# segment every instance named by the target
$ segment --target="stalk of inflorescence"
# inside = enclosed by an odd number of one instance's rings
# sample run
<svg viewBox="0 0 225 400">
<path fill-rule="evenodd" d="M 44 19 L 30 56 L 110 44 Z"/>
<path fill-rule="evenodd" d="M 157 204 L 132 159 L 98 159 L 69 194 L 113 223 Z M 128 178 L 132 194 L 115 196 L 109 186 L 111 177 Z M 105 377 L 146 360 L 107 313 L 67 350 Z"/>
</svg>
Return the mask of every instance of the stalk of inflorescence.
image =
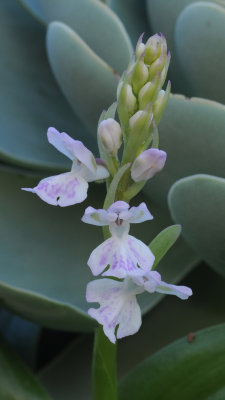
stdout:
<svg viewBox="0 0 225 400">
<path fill-rule="evenodd" d="M 158 134 L 155 120 L 159 121 L 168 99 L 170 88 L 169 84 L 165 92 L 161 90 L 166 76 L 170 58 L 167 54 L 166 41 L 162 36 L 155 35 L 144 45 L 141 37 L 138 42 L 134 58 L 120 80 L 117 91 L 118 103 L 114 103 L 108 110 L 103 112 L 100 118 L 98 126 L 98 143 L 101 157 L 105 159 L 108 168 L 111 174 L 111 182 L 120 168 L 126 164 L 133 165 L 126 170 L 111 198 L 107 192 L 106 203 L 108 208 L 114 201 L 124 200 L 128 202 L 142 189 L 148 177 L 142 165 L 142 160 L 136 158 L 152 143 L 159 167 L 158 169 L 162 169 L 165 162 L 165 153 L 158 150 Z M 94 400 L 117 399 L 116 366 L 112 367 L 112 359 L 116 364 L 116 343 L 112 345 L 102 333 L 102 327 L 96 330 L 93 369 L 93 386 Z M 153 175 L 157 168 L 153 166 L 154 158 L 154 150 L 145 157 L 145 169 L 150 169 L 147 174 Z M 118 151 L 122 143 L 122 136 L 124 145 L 121 163 L 118 158 Z M 104 239 L 108 239 L 110 235 L 108 230 L 103 229 Z M 120 124 L 114 119 L 117 107 L 119 116 Z"/>
</svg>

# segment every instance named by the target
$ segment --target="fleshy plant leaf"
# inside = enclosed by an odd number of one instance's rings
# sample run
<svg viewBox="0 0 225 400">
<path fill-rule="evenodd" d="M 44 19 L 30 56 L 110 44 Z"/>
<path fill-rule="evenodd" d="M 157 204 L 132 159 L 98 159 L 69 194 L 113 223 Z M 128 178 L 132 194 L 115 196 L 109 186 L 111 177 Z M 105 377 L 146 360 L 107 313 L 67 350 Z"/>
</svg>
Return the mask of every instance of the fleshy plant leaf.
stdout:
<svg viewBox="0 0 225 400">
<path fill-rule="evenodd" d="M 221 85 L 224 76 L 225 48 L 224 35 L 225 37 L 225 8 L 210 2 L 195 2 L 184 9 L 177 20 L 175 28 L 175 42 L 177 58 L 185 78 L 189 86 L 191 95 L 207 98 L 225 103 L 225 98 L 223 85 Z M 188 29 L 191 25 L 191 29 Z"/>
<path fill-rule="evenodd" d="M 174 221 L 181 224 L 184 238 L 195 250 L 199 256 L 203 259 L 219 273 L 225 276 L 225 254 L 224 247 L 225 227 L 224 223 L 225 215 L 225 211 L 224 207 L 225 201 L 225 179 L 213 176 L 205 175 L 194 175 L 178 181 L 173 185 L 169 193 L 169 205 L 172 217 Z"/>
<path fill-rule="evenodd" d="M 94 52 L 119 73 L 122 73 L 129 61 L 132 54 L 132 46 L 128 35 L 122 23 L 115 13 L 107 6 L 98 0 L 67 0 L 66 5 L 60 1 L 42 0 L 31 1 L 24 0 L 20 0 L 37 18 L 42 20 L 43 23 L 47 25 L 51 22 L 55 21 L 59 21 L 64 23 L 74 30 L 87 44 Z M 116 47 L 117 51 L 112 51 L 111 44 Z"/>
<path fill-rule="evenodd" d="M 224 157 L 225 137 L 224 133 L 225 115 L 225 105 L 204 99 L 196 98 L 188 99 L 180 95 L 171 95 L 165 112 L 159 126 L 160 138 L 160 148 L 167 152 L 167 158 L 165 168 L 145 186 L 144 191 L 147 195 L 155 201 L 165 206 L 167 201 L 167 194 L 172 184 L 177 180 L 186 176 L 194 174 L 203 173 L 225 177 L 224 170 Z"/>
<path fill-rule="evenodd" d="M 2 78 L 0 100 L 0 115 L 2 132 L 0 143 L 0 159 L 5 162 L 40 170 L 46 169 L 51 170 L 65 169 L 68 165 L 65 158 L 48 145 L 46 138 L 46 133 L 49 126 L 56 126 L 59 130 L 68 132 L 77 139 L 87 139 L 86 143 L 93 149 L 97 148 L 94 141 L 78 118 L 74 115 L 57 86 L 50 70 L 44 46 L 45 34 L 45 29 L 29 16 L 24 9 L 13 0 L 0 3 L 0 14 L 1 50 L 4 55 L 0 61 L 0 73 Z M 24 37 L 30 38 L 24 41 Z"/>
<path fill-rule="evenodd" d="M 109 106 L 115 100 L 115 94 L 118 78 L 114 70 L 101 59 L 70 27 L 60 22 L 52 22 L 49 26 L 47 36 L 47 50 L 50 63 L 55 76 L 64 94 L 76 113 L 78 113 L 81 119 L 88 127 L 95 136 L 96 134 L 96 128 L 99 116 L 102 110 Z"/>
</svg>

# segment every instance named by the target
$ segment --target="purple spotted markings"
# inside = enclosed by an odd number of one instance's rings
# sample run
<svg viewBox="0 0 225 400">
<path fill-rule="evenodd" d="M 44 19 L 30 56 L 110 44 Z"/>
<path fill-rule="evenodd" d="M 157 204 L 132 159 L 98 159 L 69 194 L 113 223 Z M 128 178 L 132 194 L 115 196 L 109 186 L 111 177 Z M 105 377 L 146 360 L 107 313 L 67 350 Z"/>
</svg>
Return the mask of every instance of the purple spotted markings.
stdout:
<svg viewBox="0 0 225 400">
<path fill-rule="evenodd" d="M 100 226 L 109 225 L 109 229 L 112 236 L 97 247 L 91 254 L 88 260 L 88 264 L 92 272 L 95 276 L 100 274 L 108 278 L 98 279 L 88 283 L 86 293 L 86 298 L 88 302 L 99 302 L 100 308 L 89 308 L 88 313 L 102 325 L 104 332 L 111 342 L 115 343 L 116 339 L 131 335 L 137 332 L 141 325 L 141 311 L 136 296 L 146 291 L 150 293 L 156 292 L 175 295 L 181 299 L 186 299 L 192 295 L 192 290 L 185 286 L 172 285 L 165 282 L 161 279 L 161 275 L 156 271 L 152 271 L 152 267 L 155 258 L 147 245 L 129 234 L 130 223 L 138 223 L 153 219 L 144 202 L 137 207 L 131 207 L 130 209 L 128 204 L 122 201 L 117 201 L 106 210 L 89 207 L 86 210 L 82 220 L 87 223 Z"/>
<path fill-rule="evenodd" d="M 87 196 L 88 182 L 107 178 L 109 174 L 106 168 L 102 165 L 98 165 L 92 153 L 84 146 L 82 142 L 75 140 L 65 133 L 64 132 L 60 133 L 54 128 L 49 128 L 47 134 L 48 140 L 55 148 L 66 156 L 72 160 L 72 167 L 70 172 L 65 173 L 49 177 L 41 180 L 37 186 L 33 188 L 23 188 L 23 190 L 29 191 L 38 195 L 45 202 L 52 205 L 58 205 L 62 207 L 68 206 L 79 203 L 85 200 Z"/>
</svg>

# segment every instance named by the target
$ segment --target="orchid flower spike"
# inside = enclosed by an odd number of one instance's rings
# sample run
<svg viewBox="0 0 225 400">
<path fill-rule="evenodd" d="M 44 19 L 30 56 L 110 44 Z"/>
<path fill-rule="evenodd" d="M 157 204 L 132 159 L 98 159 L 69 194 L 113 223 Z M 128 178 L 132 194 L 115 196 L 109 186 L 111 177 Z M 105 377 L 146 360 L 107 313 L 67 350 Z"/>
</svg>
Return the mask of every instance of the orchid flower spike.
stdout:
<svg viewBox="0 0 225 400">
<path fill-rule="evenodd" d="M 143 271 L 150 271 L 155 258 L 149 247 L 139 240 L 128 234 L 131 223 L 140 223 L 154 218 L 148 210 L 145 203 L 141 203 L 138 207 L 131 207 L 129 210 L 129 204 L 123 201 L 117 201 L 110 206 L 108 210 L 100 209 L 97 210 L 92 207 L 87 208 L 82 219 L 83 222 L 95 225 L 102 226 L 108 225 L 112 236 L 97 247 L 91 254 L 88 260 L 88 265 L 95 276 L 103 272 L 102 276 L 107 276 L 116 277 L 120 279 L 130 275 L 131 274 L 138 275 L 143 273 Z"/>
<path fill-rule="evenodd" d="M 102 165 L 97 165 L 96 161 L 91 151 L 86 148 L 81 141 L 75 140 L 65 133 L 64 132 L 60 133 L 56 129 L 52 127 L 48 129 L 47 135 L 49 143 L 53 145 L 56 149 L 72 160 L 72 167 L 70 172 L 64 173 L 46 178 L 40 181 L 38 185 L 34 188 L 23 188 L 22 190 L 30 191 L 30 192 L 35 193 L 44 201 L 52 205 L 58 205 L 62 207 L 68 206 L 80 203 L 87 198 L 88 182 L 104 179 L 109 176 L 108 170 Z"/>
</svg>

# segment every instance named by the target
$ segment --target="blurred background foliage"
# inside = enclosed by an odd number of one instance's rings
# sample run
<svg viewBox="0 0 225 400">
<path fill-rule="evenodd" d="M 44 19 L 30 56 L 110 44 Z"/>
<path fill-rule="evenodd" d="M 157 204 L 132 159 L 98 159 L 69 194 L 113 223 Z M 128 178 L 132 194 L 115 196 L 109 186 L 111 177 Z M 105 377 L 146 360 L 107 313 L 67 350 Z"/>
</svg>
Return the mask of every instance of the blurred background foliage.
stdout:
<svg viewBox="0 0 225 400">
<path fill-rule="evenodd" d="M 224 244 L 225 232 L 225 95 L 224 84 L 225 50 L 225 1 L 165 0 L 64 0 L 0 0 L 0 74 L 1 80 L 0 103 L 0 178 L 1 184 L 0 211 L 1 215 L 0 234 L 0 332 L 38 376 L 55 400 L 73 400 L 75 392 L 79 399 L 90 399 L 90 368 L 92 337 L 96 322 L 87 315 L 85 296 L 86 283 L 92 278 L 86 263 L 90 251 L 102 240 L 98 228 L 82 224 L 80 219 L 87 205 L 102 207 L 105 190 L 104 185 L 91 185 L 88 198 L 84 203 L 64 209 L 51 207 L 36 197 L 21 191 L 20 187 L 34 187 L 41 177 L 67 170 L 68 160 L 47 143 L 46 132 L 48 127 L 53 126 L 80 140 L 97 155 L 96 128 L 100 113 L 115 100 L 119 76 L 127 66 L 139 36 L 145 31 L 145 41 L 151 34 L 162 32 L 166 37 L 172 56 L 169 77 L 172 81 L 172 94 L 159 127 L 161 148 L 168 153 L 165 169 L 144 187 L 144 191 L 135 201 L 145 201 L 154 217 L 153 222 L 133 227 L 133 233 L 148 244 L 163 229 L 174 222 L 182 224 L 182 236 L 158 266 L 164 280 L 172 283 L 183 282 L 194 290 L 194 296 L 186 303 L 157 294 L 139 296 L 144 316 L 142 331 L 133 337 L 123 339 L 119 345 L 119 373 L 121 377 L 139 362 L 172 341 L 190 332 L 224 321 L 225 307 L 225 248 Z M 19 388 L 27 375 L 29 383 L 21 389 L 23 399 L 47 399 L 48 395 L 27 369 L 12 353 L 2 339 L 0 346 L 0 360 L 5 366 L 5 375 L 0 377 L 1 399 L 7 398 L 8 385 Z M 222 338 L 216 349 L 213 337 L 223 337 L 224 326 L 197 335 L 203 340 L 195 343 L 189 360 L 192 367 L 198 357 L 198 366 L 208 365 L 201 352 L 224 352 Z M 202 394 L 201 379 L 187 395 L 189 399 L 225 399 L 219 372 L 217 383 Z M 132 375 L 121 382 L 121 399 L 127 398 L 124 394 L 133 379 Z M 181 365 L 185 364 L 185 358 L 175 365 L 170 382 L 174 382 Z M 164 362 L 171 357 L 169 349 L 163 352 Z M 174 344 L 177 353 L 186 344 Z M 143 399 L 148 399 L 148 387 L 143 392 Z M 175 395 L 168 390 L 168 399 Z M 20 399 L 16 388 L 13 395 Z M 154 365 L 154 357 L 148 365 Z M 214 361 L 213 368 L 219 367 Z"/>
</svg>

